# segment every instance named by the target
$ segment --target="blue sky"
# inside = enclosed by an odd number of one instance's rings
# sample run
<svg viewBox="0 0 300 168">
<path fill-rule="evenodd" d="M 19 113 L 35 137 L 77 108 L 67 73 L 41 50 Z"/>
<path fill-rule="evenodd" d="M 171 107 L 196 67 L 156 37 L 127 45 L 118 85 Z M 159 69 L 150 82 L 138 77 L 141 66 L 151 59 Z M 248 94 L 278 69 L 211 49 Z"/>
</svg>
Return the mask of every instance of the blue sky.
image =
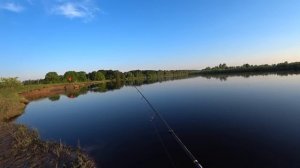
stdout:
<svg viewBox="0 0 300 168">
<path fill-rule="evenodd" d="M 300 61 L 300 0 L 294 0 L 150 0 L 144 1 L 138 0 L 0 0 L 0 76 L 4 77 L 11 76 L 16 76 L 22 79 L 31 79 L 42 78 L 46 72 L 55 71 L 61 74 L 68 70 L 83 70 L 87 72 L 100 69 L 118 69 L 122 71 L 137 69 L 199 69 L 225 62 L 229 65 L 273 63 L 285 61 Z"/>
</svg>

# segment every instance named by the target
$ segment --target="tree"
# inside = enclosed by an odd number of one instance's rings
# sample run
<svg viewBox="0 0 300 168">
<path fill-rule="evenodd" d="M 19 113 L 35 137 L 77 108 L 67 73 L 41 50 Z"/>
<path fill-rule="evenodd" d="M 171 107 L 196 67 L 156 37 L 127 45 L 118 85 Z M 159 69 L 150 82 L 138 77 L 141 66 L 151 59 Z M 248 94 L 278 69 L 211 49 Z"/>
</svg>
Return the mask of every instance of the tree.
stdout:
<svg viewBox="0 0 300 168">
<path fill-rule="evenodd" d="M 226 69 L 227 67 L 227 66 L 224 62 L 223 64 L 219 64 L 219 69 Z"/>
<path fill-rule="evenodd" d="M 111 80 L 115 78 L 115 72 L 112 70 L 106 70 L 105 73 L 105 78 Z M 99 71 L 98 70 L 98 72 L 99 72 Z"/>
<path fill-rule="evenodd" d="M 95 75 L 94 80 L 96 81 L 100 81 L 105 80 L 105 78 L 104 74 L 100 72 L 96 72 Z"/>
<path fill-rule="evenodd" d="M 144 79 L 145 77 L 141 70 L 133 70 L 135 71 L 130 71 L 134 76 L 135 78 L 139 78 Z"/>
<path fill-rule="evenodd" d="M 245 68 L 249 68 L 251 66 L 248 64 L 244 64 L 243 67 Z"/>
<path fill-rule="evenodd" d="M 45 82 L 48 83 L 55 83 L 59 82 L 59 77 L 57 73 L 55 72 L 48 72 L 45 76 Z"/>
<path fill-rule="evenodd" d="M 98 81 L 105 80 L 106 79 L 104 75 L 101 71 L 95 72 L 97 71 L 94 71 L 88 74 L 88 78 L 93 81 Z"/>
<path fill-rule="evenodd" d="M 78 80 L 77 75 L 78 74 L 74 71 L 69 71 L 65 72 L 64 76 L 64 80 L 70 82 L 74 82 Z"/>
<path fill-rule="evenodd" d="M 133 78 L 134 76 L 132 72 L 125 72 L 125 77 L 128 78 Z"/>
<path fill-rule="evenodd" d="M 121 72 L 117 70 L 113 72 L 113 79 L 117 79 L 115 80 L 119 81 L 125 78 L 125 77 L 122 72 Z"/>
<path fill-rule="evenodd" d="M 266 64 L 262 65 L 255 65 L 245 64 L 241 66 L 229 67 L 226 66 L 226 64 L 221 64 L 218 66 L 211 68 L 206 68 L 200 71 L 200 73 L 205 74 L 209 74 L 209 73 L 213 74 L 220 73 L 233 73 L 252 72 L 270 72 L 289 71 L 299 71 L 300 69 L 300 62 L 296 62 L 290 63 L 286 62 L 270 65 Z"/>
<path fill-rule="evenodd" d="M 78 81 L 83 82 L 87 81 L 87 76 L 86 72 L 82 71 L 78 72 L 77 73 L 77 77 Z"/>
</svg>

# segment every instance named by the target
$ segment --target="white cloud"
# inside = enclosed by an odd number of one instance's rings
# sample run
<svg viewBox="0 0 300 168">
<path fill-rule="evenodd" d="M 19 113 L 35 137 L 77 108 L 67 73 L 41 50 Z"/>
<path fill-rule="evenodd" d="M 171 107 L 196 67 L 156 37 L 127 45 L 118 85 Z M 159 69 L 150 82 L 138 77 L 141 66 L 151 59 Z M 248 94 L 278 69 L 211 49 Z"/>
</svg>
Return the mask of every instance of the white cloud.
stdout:
<svg viewBox="0 0 300 168">
<path fill-rule="evenodd" d="M 13 2 L 9 2 L 7 3 L 6 3 L 2 5 L 0 5 L 0 8 L 3 9 L 13 12 L 14 12 L 18 13 L 23 11 L 24 9 L 24 7 L 18 4 L 12 3 Z"/>
<path fill-rule="evenodd" d="M 74 18 L 81 18 L 87 20 L 88 20 L 92 19 L 99 10 L 96 6 L 91 3 L 91 1 L 85 0 L 87 1 L 76 2 L 72 2 L 70 1 L 61 3 L 52 8 L 52 13 L 57 15 L 61 15 L 71 19 Z"/>
<path fill-rule="evenodd" d="M 17 0 L 19 1 L 6 0 L 2 2 L 4 0 L 0 0 L 0 6 L 0 10 L 6 10 L 12 12 L 19 13 L 25 10 L 25 6 L 27 10 L 30 10 L 34 8 L 44 7 L 46 13 L 54 15 L 58 15 L 63 16 L 70 19 L 81 19 L 85 22 L 91 21 L 98 13 L 102 13 L 103 15 L 103 11 L 99 9 L 95 0 Z"/>
<path fill-rule="evenodd" d="M 57 13 L 65 16 L 71 18 L 81 17 L 85 17 L 86 13 L 86 12 L 74 4 L 70 3 L 66 3 L 56 7 L 56 9 Z"/>
</svg>

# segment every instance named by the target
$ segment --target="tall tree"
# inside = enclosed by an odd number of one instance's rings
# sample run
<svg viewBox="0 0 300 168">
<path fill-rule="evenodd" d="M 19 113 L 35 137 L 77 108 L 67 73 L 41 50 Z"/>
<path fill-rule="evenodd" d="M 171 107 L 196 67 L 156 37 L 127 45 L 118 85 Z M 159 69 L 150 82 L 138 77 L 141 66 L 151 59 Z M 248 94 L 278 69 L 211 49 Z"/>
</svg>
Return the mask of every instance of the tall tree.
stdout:
<svg viewBox="0 0 300 168">
<path fill-rule="evenodd" d="M 104 75 L 101 71 L 96 71 L 98 72 L 94 71 L 88 74 L 88 78 L 93 81 L 100 81 L 105 80 L 105 76 Z"/>
<path fill-rule="evenodd" d="M 70 82 L 74 82 L 78 80 L 77 75 L 78 74 L 74 71 L 69 71 L 65 72 L 64 76 L 64 80 Z"/>
<path fill-rule="evenodd" d="M 95 81 L 100 81 L 105 80 L 105 78 L 104 74 L 100 72 L 96 72 L 95 75 L 95 79 L 94 77 Z"/>
<path fill-rule="evenodd" d="M 48 72 L 45 76 L 45 82 L 48 83 L 55 83 L 59 82 L 59 78 L 60 79 L 58 74 L 55 72 Z"/>
<path fill-rule="evenodd" d="M 83 82 L 87 81 L 87 76 L 86 72 L 82 71 L 78 72 L 77 73 L 77 77 L 78 81 Z"/>
</svg>

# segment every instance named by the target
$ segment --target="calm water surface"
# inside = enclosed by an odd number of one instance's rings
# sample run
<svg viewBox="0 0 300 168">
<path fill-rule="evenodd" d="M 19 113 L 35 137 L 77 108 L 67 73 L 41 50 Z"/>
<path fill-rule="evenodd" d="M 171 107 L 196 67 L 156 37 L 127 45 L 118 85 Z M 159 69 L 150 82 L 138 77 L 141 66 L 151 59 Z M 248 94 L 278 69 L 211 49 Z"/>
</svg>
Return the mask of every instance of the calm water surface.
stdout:
<svg viewBox="0 0 300 168">
<path fill-rule="evenodd" d="M 223 167 L 238 168 L 300 168 L 300 75 L 285 76 L 269 75 L 268 76 L 234 77 L 220 80 L 215 78 L 205 78 L 201 77 L 143 85 L 139 88 L 162 114 L 186 145 L 205 168 L 219 168 Z M 171 167 L 184 168 L 193 167 L 190 161 L 180 149 L 159 120 L 132 86 L 125 86 L 119 89 L 104 92 L 100 89 L 94 88 L 75 98 L 70 98 L 64 95 L 57 97 L 47 98 L 32 102 L 27 107 L 24 114 L 15 121 L 38 129 L 42 139 L 60 141 L 75 146 L 79 143 L 82 148 L 87 151 L 101 168 L 166 168 Z"/>
</svg>

